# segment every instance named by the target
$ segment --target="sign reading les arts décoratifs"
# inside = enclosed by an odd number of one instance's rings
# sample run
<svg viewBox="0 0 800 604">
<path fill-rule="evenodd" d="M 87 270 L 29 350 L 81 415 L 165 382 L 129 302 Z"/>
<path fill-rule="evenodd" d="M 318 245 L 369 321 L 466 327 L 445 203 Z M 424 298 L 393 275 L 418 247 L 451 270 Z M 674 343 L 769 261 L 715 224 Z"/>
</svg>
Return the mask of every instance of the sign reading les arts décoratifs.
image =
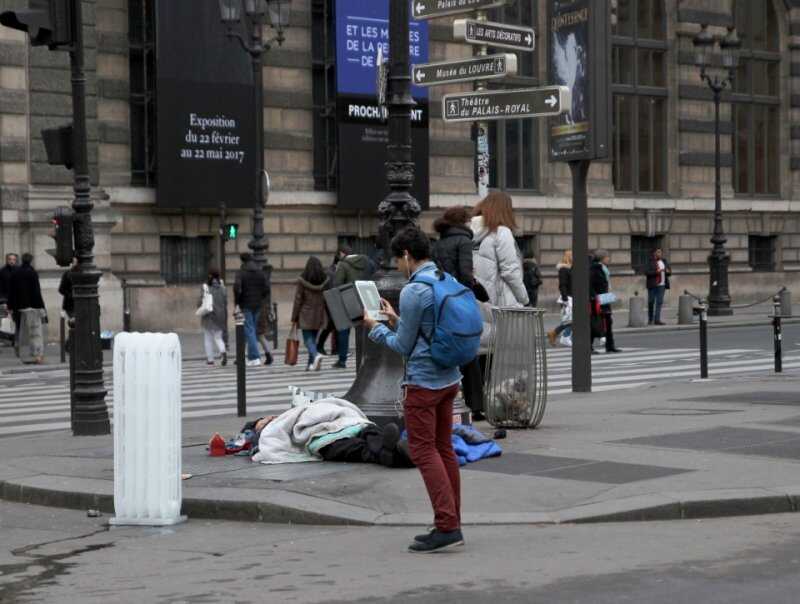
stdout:
<svg viewBox="0 0 800 604">
<path fill-rule="evenodd" d="M 218 1 L 213 0 L 171 0 L 157 3 L 157 130 L 158 180 L 157 203 L 159 207 L 186 208 L 217 208 L 222 202 L 229 208 L 251 208 L 255 200 L 255 120 L 252 73 L 250 59 L 235 40 L 228 38 L 226 29 L 220 21 Z"/>
<path fill-rule="evenodd" d="M 552 83 L 565 86 L 571 91 L 571 104 L 557 120 L 552 120 L 550 126 L 550 159 L 556 161 L 606 158 L 610 151 L 610 24 L 608 0 L 550 0 L 548 22 L 550 71 Z"/>
<path fill-rule="evenodd" d="M 386 179 L 387 144 L 388 140 L 387 109 L 378 104 L 376 92 L 379 48 L 385 61 L 389 61 L 389 0 L 335 0 L 336 43 L 337 127 L 339 153 L 337 157 L 337 207 L 350 210 L 375 210 L 380 202 L 389 192 Z M 412 157 L 415 165 L 415 179 L 412 193 L 424 209 L 429 203 L 429 119 L 428 89 L 413 84 L 412 95 L 416 103 L 411 112 Z M 409 52 L 412 63 L 425 63 L 428 59 L 428 23 L 411 20 L 410 25 Z"/>
<path fill-rule="evenodd" d="M 459 14 L 498 7 L 505 5 L 508 0 L 412 0 L 412 14 L 415 19 L 429 19 L 436 18 L 447 15 Z"/>
<path fill-rule="evenodd" d="M 480 121 L 539 117 L 559 115 L 570 106 L 571 96 L 568 88 L 561 86 L 544 87 L 513 90 L 498 90 L 479 92 L 447 94 L 442 98 L 442 112 L 444 121 L 451 122 Z"/>
<path fill-rule="evenodd" d="M 519 51 L 532 52 L 535 48 L 535 30 L 531 28 L 515 26 L 492 22 L 469 19 L 459 19 L 454 22 L 453 29 L 455 39 L 475 45 L 487 45 L 500 48 L 506 48 Z"/>
<path fill-rule="evenodd" d="M 430 86 L 480 80 L 496 79 L 517 74 L 517 59 L 516 55 L 508 53 L 463 60 L 424 64 L 412 66 L 412 81 L 419 86 Z"/>
</svg>

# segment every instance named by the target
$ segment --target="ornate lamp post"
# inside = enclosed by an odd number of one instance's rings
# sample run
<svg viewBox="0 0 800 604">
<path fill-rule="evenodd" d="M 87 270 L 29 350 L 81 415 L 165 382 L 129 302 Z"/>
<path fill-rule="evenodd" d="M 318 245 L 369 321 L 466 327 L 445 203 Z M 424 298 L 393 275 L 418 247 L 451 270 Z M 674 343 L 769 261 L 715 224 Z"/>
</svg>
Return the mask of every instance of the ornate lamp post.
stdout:
<svg viewBox="0 0 800 604">
<path fill-rule="evenodd" d="M 728 271 L 730 256 L 724 246 L 727 240 L 723 229 L 721 199 L 720 107 L 721 97 L 723 91 L 732 86 L 738 66 L 741 43 L 733 27 L 728 27 L 728 33 L 723 37 L 718 38 L 712 35 L 704 24 L 692 41 L 696 50 L 696 63 L 700 70 L 700 78 L 706 82 L 713 94 L 715 109 L 715 203 L 713 236 L 710 241 L 713 245 L 711 253 L 708 259 L 710 271 L 709 316 L 725 316 L 733 314 L 728 281 Z M 710 75 L 707 70 L 710 66 L 713 51 L 718 43 L 722 54 L 722 65 L 727 71 L 727 76 Z"/>
<path fill-rule="evenodd" d="M 378 207 L 378 240 L 384 251 L 382 274 L 377 283 L 381 295 L 398 308 L 400 291 L 407 281 L 399 272 L 391 267 L 392 260 L 389 245 L 393 236 L 407 226 L 417 224 L 421 209 L 420 205 L 410 192 L 415 179 L 415 167 L 412 154 L 411 111 L 416 104 L 412 97 L 409 54 L 410 16 L 410 2 L 406 0 L 390 0 L 390 34 L 389 67 L 386 95 L 388 114 L 388 131 L 386 178 L 390 192 Z M 359 329 L 357 335 L 362 340 L 363 352 L 355 381 L 344 398 L 360 407 L 369 418 L 380 425 L 398 421 L 402 391 L 401 385 L 405 371 L 403 360 L 399 355 L 385 347 L 375 344 L 365 336 L 363 329 Z M 466 408 L 460 405 L 453 412 L 466 412 Z"/>
<path fill-rule="evenodd" d="M 265 253 L 268 248 L 263 226 L 265 202 L 264 147 L 263 140 L 263 54 L 272 48 L 273 44 L 281 45 L 285 39 L 284 30 L 289 25 L 291 4 L 291 0 L 219 0 L 221 21 L 228 27 L 228 35 L 237 39 L 243 48 L 251 57 L 252 61 L 254 88 L 254 108 L 256 119 L 256 131 L 255 152 L 256 158 L 255 191 L 252 236 L 248 246 L 252 251 L 254 259 L 259 266 L 263 267 L 266 260 Z M 267 15 L 270 25 L 277 31 L 274 38 L 264 41 L 263 30 Z M 237 30 L 241 24 L 244 33 Z M 246 38 L 249 34 L 249 43 Z"/>
</svg>

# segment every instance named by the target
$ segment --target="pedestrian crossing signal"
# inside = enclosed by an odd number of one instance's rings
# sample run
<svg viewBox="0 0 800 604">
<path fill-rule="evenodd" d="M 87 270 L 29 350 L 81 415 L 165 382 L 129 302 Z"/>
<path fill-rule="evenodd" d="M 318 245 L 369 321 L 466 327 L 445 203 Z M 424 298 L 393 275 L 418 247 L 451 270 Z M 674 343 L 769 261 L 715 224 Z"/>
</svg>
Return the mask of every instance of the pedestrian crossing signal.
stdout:
<svg viewBox="0 0 800 604">
<path fill-rule="evenodd" d="M 236 240 L 238 236 L 239 226 L 240 225 L 232 223 L 230 224 L 225 224 L 223 228 L 223 237 L 225 241 Z"/>
</svg>

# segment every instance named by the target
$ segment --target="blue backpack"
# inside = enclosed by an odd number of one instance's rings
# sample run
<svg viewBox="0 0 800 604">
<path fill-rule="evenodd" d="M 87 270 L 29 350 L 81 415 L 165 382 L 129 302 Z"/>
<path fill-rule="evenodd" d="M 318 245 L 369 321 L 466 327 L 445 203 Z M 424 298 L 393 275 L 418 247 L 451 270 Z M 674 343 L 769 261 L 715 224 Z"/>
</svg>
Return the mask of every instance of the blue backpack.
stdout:
<svg viewBox="0 0 800 604">
<path fill-rule="evenodd" d="M 444 368 L 460 367 L 474 360 L 478 353 L 483 326 L 483 322 L 477 302 L 472 291 L 460 283 L 451 275 L 437 270 L 436 276 L 428 274 L 418 274 L 411 281 L 429 285 L 432 289 L 434 300 L 434 326 L 430 339 L 421 332 L 422 337 L 429 343 L 434 362 Z"/>
</svg>

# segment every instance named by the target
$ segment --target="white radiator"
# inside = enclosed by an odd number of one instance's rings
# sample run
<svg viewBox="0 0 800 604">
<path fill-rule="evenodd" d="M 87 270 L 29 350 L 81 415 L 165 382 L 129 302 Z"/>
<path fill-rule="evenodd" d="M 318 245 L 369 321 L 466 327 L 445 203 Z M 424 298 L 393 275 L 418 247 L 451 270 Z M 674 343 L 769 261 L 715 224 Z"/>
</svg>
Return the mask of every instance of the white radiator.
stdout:
<svg viewBox="0 0 800 604">
<path fill-rule="evenodd" d="M 181 439 L 181 349 L 177 334 L 139 333 L 120 333 L 115 337 L 113 350 L 114 424 L 114 503 L 116 516 L 109 522 L 113 525 L 140 525 L 161 526 L 175 524 L 186 519 L 180 515 L 182 500 L 181 468 L 182 464 Z"/>
</svg>

